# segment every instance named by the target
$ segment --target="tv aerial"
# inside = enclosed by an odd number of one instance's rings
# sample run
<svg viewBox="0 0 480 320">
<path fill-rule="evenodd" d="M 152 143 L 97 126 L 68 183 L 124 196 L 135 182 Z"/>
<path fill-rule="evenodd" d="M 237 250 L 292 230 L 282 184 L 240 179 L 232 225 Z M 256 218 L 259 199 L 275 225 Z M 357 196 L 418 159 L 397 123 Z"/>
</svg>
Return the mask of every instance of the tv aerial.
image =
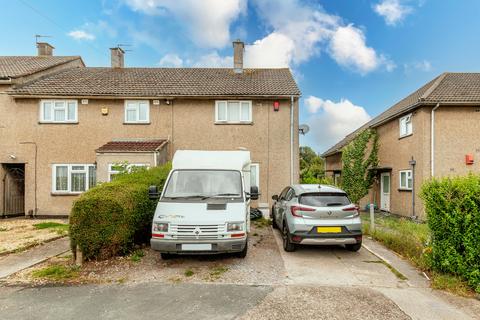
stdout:
<svg viewBox="0 0 480 320">
<path fill-rule="evenodd" d="M 300 125 L 298 129 L 300 134 L 303 135 L 307 134 L 309 132 L 310 128 L 307 124 L 303 124 L 301 125 Z"/>
</svg>

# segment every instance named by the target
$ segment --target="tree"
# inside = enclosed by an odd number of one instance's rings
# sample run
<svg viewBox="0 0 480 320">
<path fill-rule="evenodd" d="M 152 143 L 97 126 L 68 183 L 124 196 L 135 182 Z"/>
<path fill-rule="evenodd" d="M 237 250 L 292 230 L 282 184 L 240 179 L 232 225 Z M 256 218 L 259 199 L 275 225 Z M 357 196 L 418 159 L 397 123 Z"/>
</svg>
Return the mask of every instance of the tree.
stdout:
<svg viewBox="0 0 480 320">
<path fill-rule="evenodd" d="M 301 146 L 300 149 L 300 179 L 301 183 L 306 183 L 310 184 L 321 183 L 324 179 L 324 160 L 311 148 L 307 146 Z"/>
<path fill-rule="evenodd" d="M 376 172 L 373 169 L 378 166 L 378 137 L 375 131 L 371 129 L 367 129 L 362 132 L 342 150 L 342 188 L 349 196 L 352 202 L 356 203 L 367 194 L 374 181 Z"/>
</svg>

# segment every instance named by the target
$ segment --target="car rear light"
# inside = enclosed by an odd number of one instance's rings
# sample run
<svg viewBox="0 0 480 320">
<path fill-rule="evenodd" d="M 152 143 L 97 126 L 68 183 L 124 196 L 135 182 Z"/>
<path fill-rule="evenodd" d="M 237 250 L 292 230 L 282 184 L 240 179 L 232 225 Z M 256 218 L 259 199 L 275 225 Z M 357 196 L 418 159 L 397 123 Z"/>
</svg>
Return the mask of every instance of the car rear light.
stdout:
<svg viewBox="0 0 480 320">
<path fill-rule="evenodd" d="M 157 234 L 153 233 L 152 236 L 154 238 L 164 238 L 164 234 Z"/>
<path fill-rule="evenodd" d="M 298 211 L 303 211 L 312 212 L 316 210 L 312 208 L 303 207 L 299 206 L 292 206 L 291 208 L 291 212 L 293 216 L 298 217 L 304 217 L 299 213 L 296 212 Z"/>
<path fill-rule="evenodd" d="M 292 241 L 295 242 L 300 242 L 302 241 L 302 237 L 300 236 L 292 236 Z"/>
<path fill-rule="evenodd" d="M 360 236 L 356 236 L 355 238 L 357 242 L 361 242 L 362 240 L 362 235 L 358 235 Z"/>
<path fill-rule="evenodd" d="M 344 211 L 359 211 L 359 207 L 357 206 L 352 206 L 354 207 L 350 207 L 342 209 Z"/>
</svg>

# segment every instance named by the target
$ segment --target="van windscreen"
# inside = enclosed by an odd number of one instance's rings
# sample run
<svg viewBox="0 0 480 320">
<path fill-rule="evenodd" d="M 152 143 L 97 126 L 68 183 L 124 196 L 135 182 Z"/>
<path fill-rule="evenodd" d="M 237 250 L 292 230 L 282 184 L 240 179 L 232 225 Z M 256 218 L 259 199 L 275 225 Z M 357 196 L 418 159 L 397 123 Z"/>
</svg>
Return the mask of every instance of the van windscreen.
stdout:
<svg viewBox="0 0 480 320">
<path fill-rule="evenodd" d="M 343 206 L 347 205 L 351 203 L 346 194 L 342 193 L 309 193 L 303 194 L 299 197 L 299 203 L 310 206 L 319 207 L 328 207 Z"/>
<path fill-rule="evenodd" d="M 223 197 L 242 197 L 242 188 L 241 175 L 239 171 L 227 170 L 177 170 L 172 173 L 165 190 L 164 197 L 172 198 L 193 197 Z"/>
</svg>

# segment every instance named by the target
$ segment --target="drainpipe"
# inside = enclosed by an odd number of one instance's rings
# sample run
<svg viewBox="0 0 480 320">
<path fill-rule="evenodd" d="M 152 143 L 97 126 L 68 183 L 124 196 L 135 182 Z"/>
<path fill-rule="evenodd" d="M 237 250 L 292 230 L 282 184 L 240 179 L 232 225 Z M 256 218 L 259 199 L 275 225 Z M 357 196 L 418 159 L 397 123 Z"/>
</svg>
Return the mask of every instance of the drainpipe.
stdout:
<svg viewBox="0 0 480 320">
<path fill-rule="evenodd" d="M 411 217 L 414 221 L 417 217 L 416 218 L 415 208 L 415 171 L 416 159 L 415 161 L 412 155 L 412 159 L 409 162 L 412 168 L 412 215 Z"/>
<path fill-rule="evenodd" d="M 294 98 L 295 97 L 291 96 L 290 124 L 291 134 L 291 139 L 290 144 L 291 150 L 291 165 L 290 172 L 291 170 L 290 184 L 294 184 Z"/>
<path fill-rule="evenodd" d="M 434 166 L 435 162 L 434 154 L 435 148 L 434 150 L 435 136 L 435 130 L 434 132 L 435 126 L 435 111 L 440 107 L 440 103 L 436 103 L 438 104 L 432 109 L 431 114 L 431 177 L 434 177 Z"/>
</svg>

